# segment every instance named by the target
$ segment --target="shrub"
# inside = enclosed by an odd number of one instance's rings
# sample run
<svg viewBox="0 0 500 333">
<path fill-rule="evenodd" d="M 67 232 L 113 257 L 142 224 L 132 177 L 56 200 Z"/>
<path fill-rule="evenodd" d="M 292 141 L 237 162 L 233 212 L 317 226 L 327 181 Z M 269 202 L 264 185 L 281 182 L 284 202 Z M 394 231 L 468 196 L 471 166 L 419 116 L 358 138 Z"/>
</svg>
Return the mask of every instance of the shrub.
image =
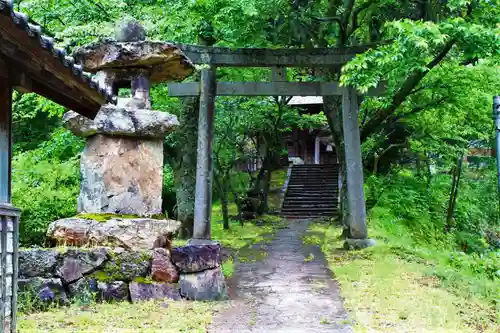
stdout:
<svg viewBox="0 0 500 333">
<path fill-rule="evenodd" d="M 12 168 L 12 200 L 14 205 L 21 209 L 20 238 L 21 246 L 43 245 L 45 241 L 45 234 L 48 224 L 55 220 L 75 215 L 76 211 L 80 179 L 78 154 L 83 146 L 83 140 L 75 137 L 65 130 L 57 130 L 49 141 L 45 142 L 37 149 L 14 156 Z"/>
<path fill-rule="evenodd" d="M 493 168 L 473 172 L 465 167 L 460 185 L 454 216 L 455 224 L 451 232 L 446 232 L 444 227 L 445 223 L 452 177 L 446 173 L 434 175 L 430 181 L 425 177 L 414 174 L 411 170 L 403 169 L 398 170 L 384 177 L 369 176 L 366 184 L 367 202 L 372 203 L 369 216 L 372 221 L 376 221 L 377 225 L 392 234 L 402 235 L 409 234 L 416 241 L 455 247 L 458 250 L 469 253 L 479 253 L 488 252 L 495 249 L 497 245 L 496 235 L 498 235 L 500 227 L 497 216 L 498 202 L 494 178 L 495 172 Z"/>
</svg>

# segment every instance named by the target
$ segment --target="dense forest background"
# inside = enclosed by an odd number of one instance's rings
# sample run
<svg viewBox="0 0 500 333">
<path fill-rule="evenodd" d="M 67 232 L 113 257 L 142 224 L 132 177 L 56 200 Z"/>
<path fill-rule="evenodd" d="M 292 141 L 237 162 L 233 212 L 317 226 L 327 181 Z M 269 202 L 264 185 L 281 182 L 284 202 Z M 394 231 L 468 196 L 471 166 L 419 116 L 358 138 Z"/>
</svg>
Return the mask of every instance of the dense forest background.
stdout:
<svg viewBox="0 0 500 333">
<path fill-rule="evenodd" d="M 219 46 L 240 47 L 344 47 L 354 45 L 371 45 L 370 49 L 341 69 L 290 71 L 288 75 L 295 80 L 312 81 L 335 79 L 364 91 L 382 81 L 388 81 L 387 96 L 364 99 L 360 113 L 366 193 L 370 226 L 394 235 L 468 255 L 451 259 L 455 265 L 469 265 L 489 279 L 499 279 L 500 222 L 494 158 L 467 158 L 471 148 L 493 149 L 492 96 L 500 92 L 499 50 L 500 2 L 495 0 L 231 0 L 24 0 L 16 2 L 16 7 L 27 14 L 60 44 L 70 50 L 78 46 L 113 35 L 115 22 L 130 16 L 144 23 L 150 39 L 188 43 L 208 42 Z M 74 215 L 79 188 L 79 156 L 85 143 L 61 127 L 62 107 L 36 95 L 15 93 L 13 123 L 14 152 L 13 173 L 13 203 L 22 209 L 21 245 L 43 245 L 46 226 L 53 220 Z M 334 97 L 327 97 L 323 115 L 302 118 L 281 100 L 232 98 L 217 98 L 215 156 L 215 196 L 224 203 L 238 202 L 249 193 L 269 188 L 270 177 L 284 151 L 279 137 L 293 126 L 308 127 L 329 126 L 341 159 L 343 155 L 340 101 Z M 152 90 L 153 109 L 174 113 L 180 118 L 181 128 L 165 140 L 165 173 L 164 192 L 165 210 L 182 221 L 188 234 L 193 217 L 197 114 L 197 98 L 176 99 L 168 97 L 166 85 L 157 85 Z M 219 81 L 259 81 L 268 79 L 268 72 L 261 69 L 219 69 Z M 235 160 L 260 159 L 265 163 L 256 176 L 237 171 Z M 252 142 L 264 143 L 264 149 L 249 149 Z M 223 220 L 228 226 L 231 222 L 226 209 Z M 258 211 L 266 212 L 265 202 Z"/>
</svg>

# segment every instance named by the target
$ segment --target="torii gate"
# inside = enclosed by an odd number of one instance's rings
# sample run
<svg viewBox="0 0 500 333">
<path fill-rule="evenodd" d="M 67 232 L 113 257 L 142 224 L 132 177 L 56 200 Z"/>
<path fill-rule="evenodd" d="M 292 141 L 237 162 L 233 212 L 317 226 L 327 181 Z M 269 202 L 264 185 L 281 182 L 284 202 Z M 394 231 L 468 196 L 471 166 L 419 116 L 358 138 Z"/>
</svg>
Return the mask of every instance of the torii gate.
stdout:
<svg viewBox="0 0 500 333">
<path fill-rule="evenodd" d="M 321 96 L 342 95 L 343 122 L 348 194 L 348 219 L 350 234 L 355 244 L 362 247 L 373 244 L 367 239 L 366 212 L 363 184 L 363 175 L 358 114 L 359 104 L 357 90 L 351 87 L 341 87 L 338 82 L 287 82 L 285 71 L 286 67 L 333 67 L 340 68 L 358 54 L 366 51 L 367 47 L 298 49 L 270 49 L 248 48 L 233 49 L 218 47 L 187 45 L 177 44 L 195 64 L 206 65 L 201 71 L 201 82 L 185 83 L 168 83 L 169 96 L 200 96 L 197 163 L 194 229 L 194 238 L 210 239 L 212 195 L 212 149 L 215 102 L 216 96 Z M 272 82 L 216 82 L 216 67 L 273 67 Z M 367 95 L 375 96 L 382 93 L 384 87 L 378 87 L 368 92 Z"/>
</svg>

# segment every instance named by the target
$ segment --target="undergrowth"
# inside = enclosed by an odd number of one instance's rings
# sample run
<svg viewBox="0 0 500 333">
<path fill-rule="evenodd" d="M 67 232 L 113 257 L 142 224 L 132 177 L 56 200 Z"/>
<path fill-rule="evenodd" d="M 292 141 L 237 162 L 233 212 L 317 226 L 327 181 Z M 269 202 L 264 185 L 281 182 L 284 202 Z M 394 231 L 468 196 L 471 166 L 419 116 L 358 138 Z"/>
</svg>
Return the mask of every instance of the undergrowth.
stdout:
<svg viewBox="0 0 500 333">
<path fill-rule="evenodd" d="M 302 241 L 320 245 L 336 278 L 340 283 L 346 306 L 354 320 L 357 331 L 362 332 L 498 332 L 500 328 L 499 320 L 500 306 L 500 278 L 488 274 L 482 269 L 474 269 L 475 257 L 460 254 L 462 264 L 456 265 L 457 252 L 447 250 L 428 244 L 427 246 L 417 243 L 408 237 L 395 236 L 382 229 L 372 220 L 372 225 L 369 230 L 371 237 L 377 240 L 377 246 L 359 251 L 346 251 L 342 249 L 343 240 L 339 238 L 341 228 L 322 223 L 314 224 Z"/>
</svg>

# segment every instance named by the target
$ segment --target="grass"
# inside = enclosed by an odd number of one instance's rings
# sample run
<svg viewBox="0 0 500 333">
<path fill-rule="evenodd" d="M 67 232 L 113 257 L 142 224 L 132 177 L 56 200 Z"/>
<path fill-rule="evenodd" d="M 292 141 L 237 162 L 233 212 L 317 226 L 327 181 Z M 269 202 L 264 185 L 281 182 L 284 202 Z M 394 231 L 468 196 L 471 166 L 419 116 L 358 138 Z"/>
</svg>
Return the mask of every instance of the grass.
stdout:
<svg viewBox="0 0 500 333">
<path fill-rule="evenodd" d="M 500 294 L 498 280 L 494 281 L 450 266 L 439 257 L 446 256 L 437 249 L 427 248 L 408 243 L 401 239 L 396 239 L 378 230 L 370 230 L 372 236 L 378 240 L 377 246 L 360 251 L 342 251 L 342 241 L 338 238 L 342 229 L 324 224 L 314 224 L 304 239 L 304 243 L 321 245 L 331 268 L 341 286 L 342 295 L 345 299 L 345 305 L 355 323 L 355 331 L 360 332 L 500 332 L 498 303 L 497 299 Z"/>
<path fill-rule="evenodd" d="M 115 304 L 93 304 L 89 307 L 82 308 L 74 305 L 67 308 L 52 308 L 47 312 L 28 314 L 19 313 L 19 333 L 44 332 L 58 333 L 67 332 L 89 333 L 100 332 L 108 333 L 143 332 L 194 332 L 206 332 L 207 326 L 211 323 L 213 314 L 221 308 L 221 304 L 201 302 L 173 301 L 165 302 L 150 302 L 131 304 L 126 302 Z M 213 208 L 212 229 L 212 238 L 221 242 L 224 248 L 232 250 L 233 254 L 241 261 L 251 261 L 260 260 L 267 255 L 263 247 L 256 248 L 252 246 L 257 243 L 265 243 L 272 240 L 274 231 L 283 223 L 279 217 L 263 216 L 254 221 L 246 221 L 242 227 L 237 220 L 232 222 L 229 230 L 223 230 L 222 215 L 219 204 L 214 204 Z M 230 256 L 222 265 L 223 274 L 228 278 L 234 274 L 234 257 Z M 185 244 L 186 240 L 174 240 L 174 246 L 181 246 Z M 230 205 L 230 214 L 235 215 L 237 211 L 235 205 Z"/>
<path fill-rule="evenodd" d="M 232 219 L 229 230 L 224 230 L 222 220 L 222 211 L 219 203 L 213 204 L 212 215 L 212 239 L 219 241 L 223 247 L 229 248 L 234 250 L 238 250 L 253 244 L 262 242 L 269 238 L 269 235 L 273 233 L 275 229 L 281 225 L 281 218 L 272 216 L 262 216 L 254 220 L 245 221 L 242 227 L 238 221 Z M 229 204 L 229 215 L 237 215 L 237 209 L 235 204 Z M 258 226 L 255 222 L 261 222 Z"/>
<path fill-rule="evenodd" d="M 202 333 L 206 332 L 206 327 L 211 323 L 214 310 L 218 308 L 217 304 L 204 302 L 170 301 L 147 302 L 135 304 L 124 303 L 116 304 L 99 304 L 84 308 L 74 307 L 57 309 L 47 312 L 19 316 L 18 333 L 44 333 L 65 333 L 69 332 L 88 333 L 102 332 L 107 333 L 152 333 L 156 332 L 167 333 L 187 332 L 194 333 L 198 332 Z"/>
<path fill-rule="evenodd" d="M 67 332 L 89 333 L 99 332 L 112 333 L 139 332 L 160 332 L 165 333 L 172 332 L 206 332 L 207 326 L 211 323 L 213 314 L 223 306 L 215 303 L 178 301 L 150 302 L 134 304 L 127 303 L 111 304 L 93 304 L 89 307 L 82 308 L 74 305 L 67 308 L 53 308 L 46 312 L 27 314 L 19 313 L 19 333 L 44 332 L 58 333 Z M 283 225 L 283 220 L 275 216 L 262 216 L 252 221 L 245 221 L 242 227 L 238 221 L 231 221 L 229 230 L 223 230 L 221 205 L 214 202 L 212 213 L 212 239 L 219 241 L 225 249 L 231 250 L 232 254 L 222 265 L 222 271 L 228 279 L 234 274 L 236 255 L 241 262 L 262 260 L 268 255 L 264 246 L 255 248 L 255 244 L 260 243 L 264 244 L 271 241 L 276 230 Z M 272 188 L 282 186 L 287 171 L 281 171 L 274 177 Z M 229 214 L 235 216 L 237 212 L 236 204 L 229 204 Z M 174 239 L 173 246 L 182 246 L 186 244 L 186 240 Z M 99 216 L 104 222 L 109 216 Z"/>
</svg>

